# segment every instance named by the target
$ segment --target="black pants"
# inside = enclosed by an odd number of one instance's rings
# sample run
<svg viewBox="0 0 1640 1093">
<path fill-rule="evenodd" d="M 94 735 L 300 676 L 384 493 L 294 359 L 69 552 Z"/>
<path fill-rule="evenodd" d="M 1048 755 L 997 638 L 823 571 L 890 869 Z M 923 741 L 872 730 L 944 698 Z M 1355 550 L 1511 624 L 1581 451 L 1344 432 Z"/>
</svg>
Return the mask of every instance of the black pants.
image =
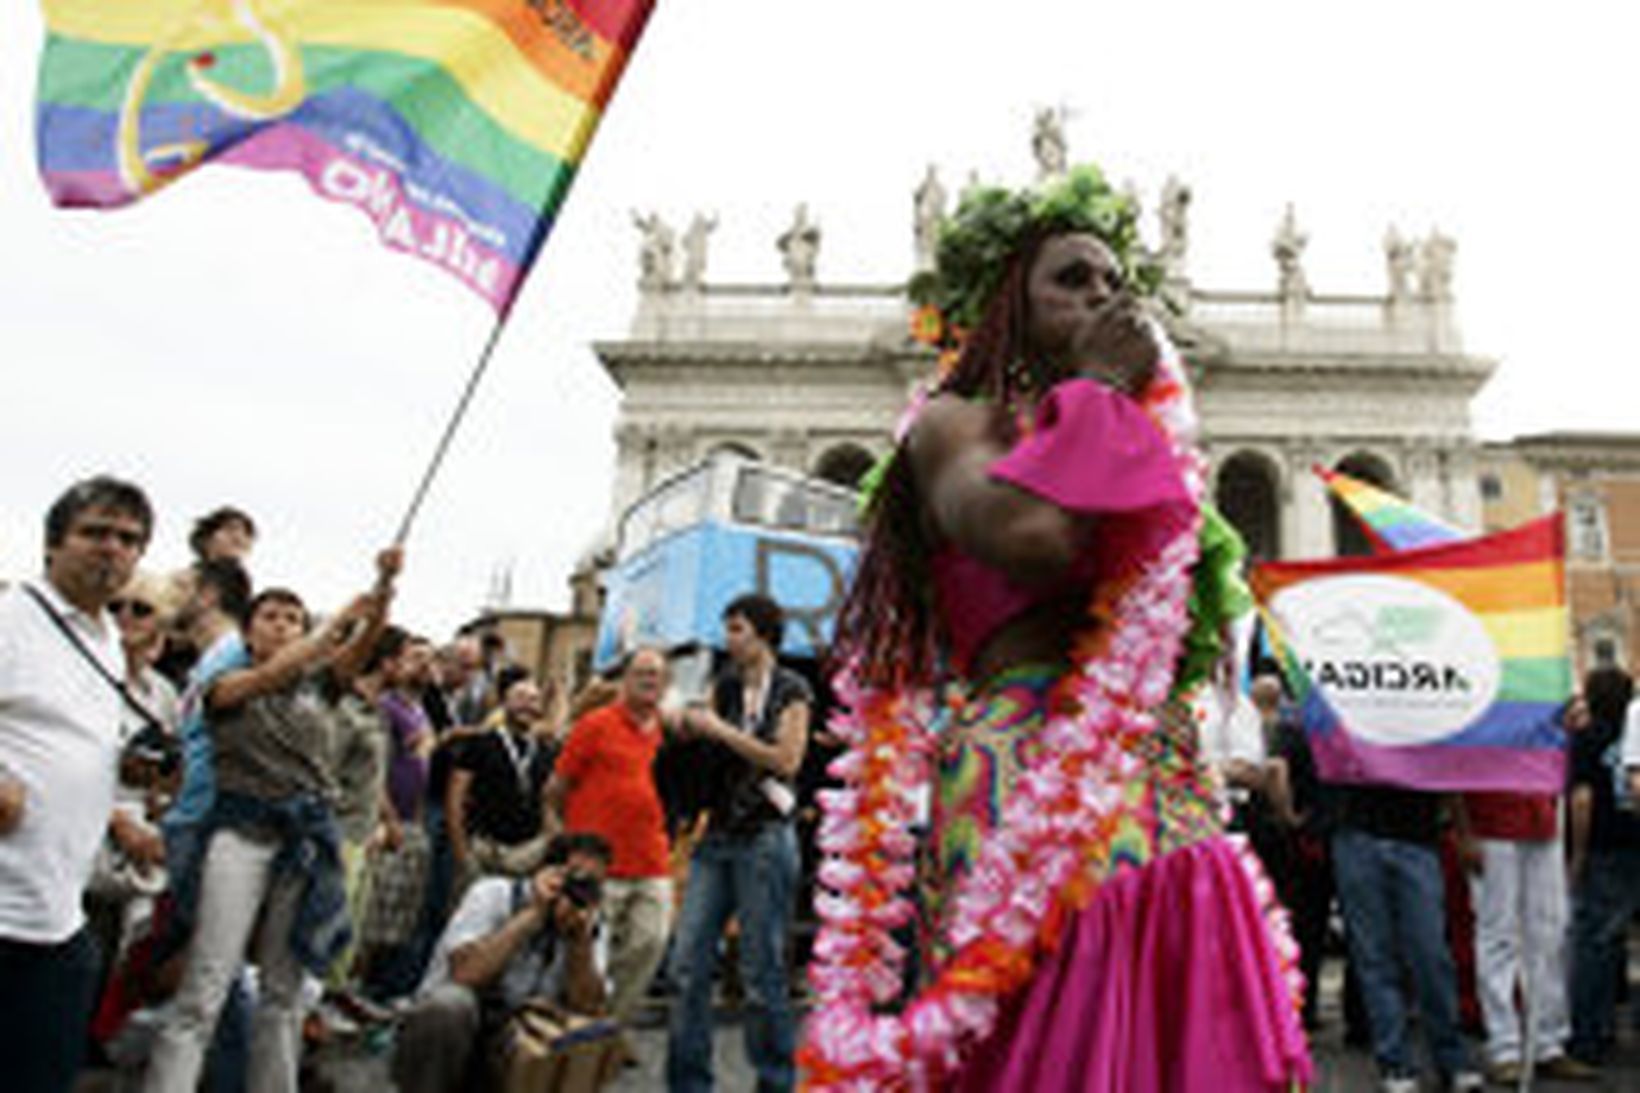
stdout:
<svg viewBox="0 0 1640 1093">
<path fill-rule="evenodd" d="M 81 1068 L 99 967 L 97 945 L 85 928 L 58 944 L 38 944 L 0 938 L 0 1079 L 6 1088 L 39 1093 L 69 1093 Z"/>
</svg>

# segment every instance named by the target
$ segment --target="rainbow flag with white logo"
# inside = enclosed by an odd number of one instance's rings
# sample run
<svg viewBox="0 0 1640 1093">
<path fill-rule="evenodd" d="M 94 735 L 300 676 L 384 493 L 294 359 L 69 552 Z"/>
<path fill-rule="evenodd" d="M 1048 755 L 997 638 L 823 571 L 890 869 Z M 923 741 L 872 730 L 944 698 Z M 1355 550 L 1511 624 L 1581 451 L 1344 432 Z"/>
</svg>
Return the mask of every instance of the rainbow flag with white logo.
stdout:
<svg viewBox="0 0 1640 1093">
<path fill-rule="evenodd" d="M 39 74 L 37 132 L 39 167 L 54 202 L 67 206 L 113 207 L 139 200 L 208 161 L 302 173 L 319 195 L 360 209 L 374 221 L 384 244 L 440 265 L 504 314 L 543 243 L 655 0 L 43 0 L 48 36 Z"/>
<path fill-rule="evenodd" d="M 1565 737 L 1558 714 L 1572 691 L 1562 520 L 1558 513 L 1506 532 L 1366 558 L 1261 564 L 1252 571 L 1251 584 L 1284 669 L 1294 688 L 1320 775 L 1327 781 L 1387 785 L 1433 791 L 1559 792 L 1563 785 Z"/>
</svg>

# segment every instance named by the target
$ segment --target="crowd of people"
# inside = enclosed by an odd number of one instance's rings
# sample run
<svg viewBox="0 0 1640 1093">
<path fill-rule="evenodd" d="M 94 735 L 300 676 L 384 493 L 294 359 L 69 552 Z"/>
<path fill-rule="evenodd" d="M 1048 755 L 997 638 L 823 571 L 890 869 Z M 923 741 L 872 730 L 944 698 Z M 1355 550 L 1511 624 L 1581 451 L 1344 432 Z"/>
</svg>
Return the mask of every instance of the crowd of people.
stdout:
<svg viewBox="0 0 1640 1093">
<path fill-rule="evenodd" d="M 560 705 L 551 684 L 508 662 L 500 643 L 467 633 L 439 646 L 390 620 L 401 552 L 379 554 L 374 585 L 316 623 L 291 589 L 254 587 L 247 568 L 255 524 L 232 508 L 199 520 L 193 563 L 170 576 L 137 569 L 154 517 L 137 487 L 101 477 L 70 488 L 47 515 L 45 574 L 0 593 L 0 1039 L 24 1089 L 69 1089 L 88 1048 L 144 1090 L 296 1089 L 305 1044 L 378 1026 L 398 1029 L 391 1073 L 404 1093 L 478 1089 L 505 1059 L 510 1016 L 543 1001 L 605 1023 L 614 1066 L 660 969 L 673 992 L 666 1073 L 672 1090 L 712 1089 L 712 991 L 725 932 L 733 922 L 748 1010 L 745 1050 L 762 1089 L 792 1088 L 796 1039 L 789 951 L 801 869 L 793 816 L 815 699 L 806 678 L 778 664 L 782 612 L 762 596 L 741 597 L 724 615 L 727 668 L 693 704 L 664 710 L 669 662 L 649 648 Z M 1514 1083 L 1528 1061 L 1540 1076 L 1594 1080 L 1615 1038 L 1614 1011 L 1626 970 L 1626 931 L 1640 903 L 1640 707 L 1624 671 L 1595 669 L 1566 710 L 1570 777 L 1564 798 L 1489 793 L 1446 796 L 1322 781 L 1277 677 L 1255 676 L 1244 708 L 1210 716 L 1223 730 L 1203 741 L 1234 814 L 1290 913 L 1304 977 L 1303 1024 L 1318 1028 L 1322 960 L 1344 924 L 1346 1037 L 1372 1050 L 1390 1091 L 1418 1088 L 1409 1014 L 1416 1010 L 1431 1059 L 1450 1076 L 1476 1070 L 1467 1033 L 1479 1038 L 1488 1076 Z"/>
<path fill-rule="evenodd" d="M 319 619 L 295 591 L 252 581 L 253 520 L 229 507 L 198 520 L 191 564 L 169 577 L 138 571 L 156 519 L 140 488 L 104 476 L 76 484 L 46 514 L 44 574 L 0 592 L 0 1058 L 18 1089 L 69 1090 L 88 1045 L 149 1093 L 296 1089 L 313 1040 L 360 1027 L 388 1033 L 393 1080 L 404 1093 L 483 1089 L 572 1044 L 598 1084 L 618 1069 L 659 974 L 669 991 L 665 1081 L 681 1093 L 714 1088 L 714 981 L 737 965 L 746 1055 L 761 1091 L 855 1089 L 901 1087 L 1096 1093 L 1294 1089 L 1315 1078 L 1309 1043 L 1336 906 L 1348 951 L 1345 1023 L 1373 1055 L 1386 1093 L 1421 1088 L 1412 1012 L 1443 1089 L 1469 1090 L 1535 1073 L 1592 1080 L 1613 1043 L 1627 929 L 1640 903 L 1640 714 L 1623 671 L 1597 669 L 1566 709 L 1570 777 L 1565 795 L 1436 794 L 1324 781 L 1277 678 L 1257 677 L 1239 714 L 1229 650 L 1248 605 L 1235 532 L 1208 505 L 1185 364 L 1140 298 L 1147 284 L 1130 201 L 1086 167 L 1035 193 L 976 187 L 941 231 L 934 265 L 911 287 L 942 366 L 865 488 L 865 537 L 831 650 L 839 706 L 821 728 L 814 679 L 781 664 L 782 608 L 759 593 L 736 597 L 723 612 L 722 668 L 701 694 L 671 695 L 666 651 L 642 648 L 573 695 L 511 661 L 500 638 L 469 633 L 440 644 L 393 621 L 403 551 L 382 550 L 369 588 Z M 816 871 L 818 932 L 808 950 L 794 943 L 794 916 Z M 807 964 L 811 1016 L 800 1039 L 791 967 Z M 1190 706 L 1216 694 L 1227 714 Z M 817 766 L 838 784 L 814 794 Z"/>
<path fill-rule="evenodd" d="M 1591 670 L 1561 716 L 1568 735 L 1566 791 L 1562 794 L 1426 793 L 1388 787 L 1330 784 L 1318 776 L 1304 732 L 1275 675 L 1255 676 L 1243 711 L 1213 716 L 1227 726 L 1214 755 L 1230 793 L 1235 825 L 1255 847 L 1291 916 L 1307 985 L 1303 1018 L 1312 1031 L 1319 1025 L 1318 992 L 1323 954 L 1341 947 L 1347 960 L 1342 1013 L 1347 1041 L 1371 1048 L 1391 1091 L 1416 1089 L 1417 1059 L 1409 1015 L 1417 1012 L 1430 1055 L 1445 1072 L 1471 1068 L 1467 1033 L 1480 1042 L 1483 1073 L 1500 1084 L 1514 1085 L 1528 1066 L 1540 1077 L 1595 1082 L 1616 1041 L 1614 1013 L 1618 992 L 1627 990 L 1627 931 L 1640 906 L 1640 714 L 1630 675 L 1611 665 Z M 1341 920 L 1344 937 L 1329 928 Z"/>
<path fill-rule="evenodd" d="M 737 938 L 746 998 L 748 1055 L 766 1089 L 793 1087 L 796 1025 L 787 955 L 800 872 L 793 818 L 814 699 L 808 681 L 775 662 L 785 621 L 774 600 L 747 594 L 724 613 L 726 664 L 710 691 L 662 711 L 671 668 L 660 650 L 638 649 L 614 673 L 561 700 L 553 683 L 512 662 L 494 634 L 464 633 L 441 645 L 392 621 L 402 550 L 381 551 L 370 587 L 321 618 L 290 588 L 256 586 L 249 573 L 257 527 L 245 512 L 226 507 L 197 521 L 191 564 L 169 576 L 139 569 L 156 517 L 139 486 L 103 476 L 74 484 L 47 514 L 44 574 L 0 590 L 0 1053 L 19 1089 L 69 1090 L 90 1053 L 134 1090 L 296 1090 L 316 1042 L 392 1029 L 392 1078 L 405 1093 L 483 1089 L 528 1059 L 521 1020 L 548 1020 L 599 1059 L 598 1074 L 618 1073 L 663 959 L 678 1002 L 671 1007 L 668 1072 L 673 1089 L 712 1088 L 712 987 L 726 934 Z"/>
</svg>

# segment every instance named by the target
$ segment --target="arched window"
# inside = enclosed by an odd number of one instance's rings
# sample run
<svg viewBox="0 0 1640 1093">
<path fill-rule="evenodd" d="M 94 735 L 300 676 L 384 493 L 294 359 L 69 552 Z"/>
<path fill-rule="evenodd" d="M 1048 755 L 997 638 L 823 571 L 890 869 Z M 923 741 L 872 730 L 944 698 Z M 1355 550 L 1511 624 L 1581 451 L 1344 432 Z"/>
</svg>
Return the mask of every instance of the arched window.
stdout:
<svg viewBox="0 0 1640 1093">
<path fill-rule="evenodd" d="M 1329 494 L 1334 534 L 1335 554 L 1341 557 L 1365 556 L 1374 553 L 1371 542 L 1362 530 L 1359 519 L 1336 497 Z M 1400 493 L 1388 464 L 1371 453 L 1357 452 L 1340 461 L 1335 468 L 1339 472 L 1369 483 L 1391 493 Z"/>
<path fill-rule="evenodd" d="M 1247 546 L 1249 562 L 1274 560 L 1281 557 L 1279 489 L 1279 472 L 1269 459 L 1255 452 L 1238 452 L 1222 463 L 1217 478 L 1214 499 L 1219 510 L 1241 535 Z"/>
<path fill-rule="evenodd" d="M 844 443 L 832 447 L 823 452 L 815 464 L 814 476 L 853 489 L 858 488 L 861 480 L 875 463 L 875 457 L 865 447 L 852 443 Z"/>
</svg>

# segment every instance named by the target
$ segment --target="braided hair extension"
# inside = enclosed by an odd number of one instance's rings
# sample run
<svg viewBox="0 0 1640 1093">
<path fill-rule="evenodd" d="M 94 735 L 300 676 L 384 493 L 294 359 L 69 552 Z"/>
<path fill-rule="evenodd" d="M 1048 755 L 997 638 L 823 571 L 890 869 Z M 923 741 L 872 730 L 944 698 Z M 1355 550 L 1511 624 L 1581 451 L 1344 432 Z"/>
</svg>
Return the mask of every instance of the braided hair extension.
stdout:
<svg viewBox="0 0 1640 1093">
<path fill-rule="evenodd" d="M 924 517 L 924 508 L 905 440 L 901 440 L 865 513 L 866 536 L 853 579 L 837 618 L 833 668 L 851 664 L 860 685 L 893 688 L 931 684 L 937 672 L 942 637 L 932 599 L 930 560 L 936 544 Z M 975 329 L 967 337 L 953 368 L 932 393 L 993 400 L 1004 406 L 1018 405 L 1036 386 L 1027 349 L 1028 273 L 1049 233 L 1031 234 L 1015 254 Z"/>
</svg>

